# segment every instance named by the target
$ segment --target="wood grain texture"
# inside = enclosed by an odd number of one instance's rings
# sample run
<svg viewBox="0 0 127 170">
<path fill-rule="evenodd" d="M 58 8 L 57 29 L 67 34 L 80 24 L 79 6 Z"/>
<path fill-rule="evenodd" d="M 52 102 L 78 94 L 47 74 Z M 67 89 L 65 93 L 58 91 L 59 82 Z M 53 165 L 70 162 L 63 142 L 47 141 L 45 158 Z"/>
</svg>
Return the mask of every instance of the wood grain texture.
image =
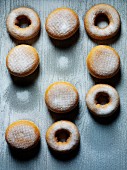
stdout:
<svg viewBox="0 0 127 170">
<path fill-rule="evenodd" d="M 0 170 L 60 170 L 103 170 L 127 170 L 127 89 L 127 46 L 126 42 L 127 36 L 127 0 L 71 0 L 0 0 L 0 79 L 0 156 Z M 117 9 L 120 14 L 122 23 L 120 35 L 113 42 L 107 42 L 107 44 L 115 48 L 120 55 L 121 63 L 121 72 L 116 76 L 110 80 L 100 81 L 91 77 L 86 67 L 86 57 L 92 47 L 96 46 L 99 42 L 92 41 L 85 32 L 84 27 L 83 19 L 86 12 L 90 7 L 99 3 L 105 3 L 113 5 Z M 79 150 L 72 158 L 64 159 L 56 158 L 48 149 L 45 139 L 45 134 L 48 127 L 55 121 L 61 119 L 47 110 L 44 100 L 44 93 L 49 84 L 60 80 L 68 81 L 76 86 L 80 95 L 80 99 L 79 108 L 70 116 L 65 118 L 73 121 L 78 126 L 81 136 L 81 142 Z M 30 77 L 23 80 L 19 80 L 11 77 L 8 72 L 6 66 L 6 56 L 11 48 L 21 43 L 11 38 L 7 32 L 6 27 L 6 17 L 12 9 L 23 6 L 31 7 L 38 13 L 41 19 L 41 32 L 39 37 L 35 41 L 29 42 L 25 42 L 35 47 L 38 51 L 41 61 L 39 69 Z M 34 121 L 39 126 L 41 133 L 41 145 L 38 153 L 33 158 L 24 160 L 17 159 L 10 151 L 5 141 L 4 133 L 8 125 L 14 121 L 19 120 L 20 119 L 28 119 Z M 113 85 L 119 92 L 121 100 L 121 104 L 118 116 L 113 121 L 108 124 L 100 124 L 92 118 L 87 109 L 85 102 L 85 96 L 89 88 L 93 85 L 100 82 L 103 83 L 107 83 Z M 48 36 L 45 30 L 45 19 L 51 11 L 62 6 L 70 7 L 78 13 L 80 21 L 80 31 L 69 41 L 61 43 L 51 40 Z"/>
</svg>

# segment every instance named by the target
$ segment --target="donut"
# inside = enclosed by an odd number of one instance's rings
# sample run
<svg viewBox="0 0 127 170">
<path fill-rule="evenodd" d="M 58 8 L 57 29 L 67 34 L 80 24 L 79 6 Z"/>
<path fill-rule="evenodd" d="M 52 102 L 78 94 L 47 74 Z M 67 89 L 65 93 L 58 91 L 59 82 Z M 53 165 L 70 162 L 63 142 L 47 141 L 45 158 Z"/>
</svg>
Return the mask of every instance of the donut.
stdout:
<svg viewBox="0 0 127 170">
<path fill-rule="evenodd" d="M 120 101 L 118 93 L 112 86 L 105 84 L 99 84 L 95 85 L 90 89 L 86 95 L 86 104 L 88 108 L 91 112 L 92 113 L 96 116 L 101 117 L 107 117 L 112 115 L 117 109 L 119 107 Z"/>
<path fill-rule="evenodd" d="M 88 10 L 85 16 L 84 20 L 84 24 L 86 31 L 91 38 L 99 40 L 104 40 L 109 39 L 115 36 L 118 32 L 120 28 L 120 24 L 121 24 L 119 13 L 117 12 L 115 8 L 110 5 L 106 4 L 99 4 L 94 6 L 89 10 Z M 100 16 L 104 16 L 108 19 L 109 23 L 105 28 L 101 28 L 96 25 L 96 22 L 99 17 L 102 17 Z"/>
<path fill-rule="evenodd" d="M 53 12 L 52 11 L 49 15 L 46 20 L 45 27 L 47 32 L 49 36 L 55 39 L 62 40 L 66 39 L 70 37 L 75 34 L 76 30 L 77 31 L 79 27 L 79 19 L 77 14 L 72 9 L 68 8 L 59 8 L 55 9 Z"/>
<path fill-rule="evenodd" d="M 5 138 L 7 142 L 10 147 L 17 150 L 21 150 L 23 151 L 28 150 L 33 148 L 37 145 L 40 140 L 40 132 L 38 128 L 32 121 L 26 120 L 19 120 L 15 122 L 14 122 L 8 126 L 8 128 L 6 130 L 5 134 Z"/>
<path fill-rule="evenodd" d="M 79 97 L 77 89 L 71 84 L 68 82 L 56 82 L 52 84 L 47 88 L 47 89 L 45 93 L 45 102 L 48 108 L 52 111 L 58 113 L 66 113 L 71 111 L 72 110 L 78 105 Z"/>
<path fill-rule="evenodd" d="M 10 14 L 8 15 L 6 23 L 7 27 L 7 29 L 10 35 L 16 39 L 21 40 L 28 40 L 33 38 L 39 33 L 41 25 L 39 16 L 38 15 L 33 9 L 28 8 L 24 7 L 22 7 L 12 10 Z M 22 28 L 19 26 L 21 18 L 22 19 L 24 19 L 28 21 L 29 25 L 27 27 L 23 28 Z"/>
<path fill-rule="evenodd" d="M 115 50 L 115 49 L 109 46 L 101 45 L 94 47 L 90 52 L 88 55 L 87 59 L 86 60 L 88 69 L 92 76 L 97 77 L 95 78 L 103 79 L 110 78 L 117 74 L 120 68 L 120 58 L 118 54 Z"/>
<path fill-rule="evenodd" d="M 49 147 L 54 151 L 60 153 L 68 153 L 72 151 L 78 146 L 80 139 L 80 135 L 78 129 L 75 124 L 69 121 L 66 121 L 62 120 L 57 122 L 56 122 L 49 127 L 46 133 L 46 140 Z"/>
<path fill-rule="evenodd" d="M 39 57 L 37 52 L 36 49 L 28 45 L 19 45 L 11 49 L 6 58 L 6 65 L 10 73 L 15 76 L 19 77 L 23 77 L 27 76 L 31 74 L 35 71 L 39 64 Z"/>
</svg>

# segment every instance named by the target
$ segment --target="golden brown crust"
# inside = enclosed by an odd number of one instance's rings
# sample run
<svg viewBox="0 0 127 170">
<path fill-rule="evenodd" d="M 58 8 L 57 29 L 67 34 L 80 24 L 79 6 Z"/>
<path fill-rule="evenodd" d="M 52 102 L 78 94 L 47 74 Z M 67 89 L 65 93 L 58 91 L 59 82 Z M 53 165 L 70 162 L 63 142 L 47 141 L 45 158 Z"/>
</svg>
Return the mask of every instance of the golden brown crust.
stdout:
<svg viewBox="0 0 127 170">
<path fill-rule="evenodd" d="M 76 30 L 77 31 L 79 27 L 79 20 L 78 16 L 75 11 L 71 10 L 73 9 L 62 7 L 64 8 L 58 8 L 49 14 L 49 15 L 46 20 L 45 27 L 47 32 L 49 36 L 55 39 L 62 40 L 66 39 L 70 37 L 75 34 Z"/>
<path fill-rule="evenodd" d="M 86 97 L 86 102 L 87 106 L 91 112 L 92 113 L 96 116 L 101 117 L 107 117 L 112 115 L 118 108 L 120 104 L 120 100 L 118 92 L 111 86 L 106 84 L 97 84 L 90 88 L 91 89 L 87 92 Z"/>
<path fill-rule="evenodd" d="M 11 49 L 6 58 L 6 65 L 10 73 L 15 76 L 19 77 L 23 77 L 27 76 L 31 74 L 35 71 L 39 64 L 39 57 L 37 52 L 36 49 L 28 45 L 19 45 Z"/>
<path fill-rule="evenodd" d="M 8 16 L 6 23 L 8 32 L 10 33 L 10 35 L 19 40 L 28 40 L 33 38 L 39 33 L 41 25 L 40 19 L 37 13 L 32 9 L 24 7 L 20 7 L 20 8 L 15 9 L 11 11 L 11 12 Z M 21 17 L 25 17 L 30 21 L 30 25 L 28 27 L 24 28 L 20 28 L 17 24 L 19 22 L 18 18 L 23 18 Z"/>
<path fill-rule="evenodd" d="M 45 101 L 48 108 L 52 111 L 58 113 L 65 113 L 69 112 L 74 109 L 77 105 L 79 100 L 79 95 L 77 90 L 73 85 L 68 82 L 56 82 L 52 84 L 47 88 L 47 89 L 45 93 Z"/>
<path fill-rule="evenodd" d="M 96 77 L 97 78 L 103 79 L 110 78 L 117 74 L 120 68 L 120 58 L 118 54 L 115 50 L 115 49 L 109 46 L 101 45 L 94 47 L 90 52 L 88 55 L 86 60 L 88 69 L 92 76 Z"/>
<path fill-rule="evenodd" d="M 92 37 L 94 39 L 100 40 L 104 40 L 109 39 L 115 36 L 118 32 L 120 28 L 121 21 L 120 20 L 120 16 L 118 12 L 117 12 L 115 8 L 110 5 L 106 4 L 98 4 L 94 6 L 89 10 L 87 12 L 84 19 L 84 24 L 86 31 L 90 37 Z M 99 28 L 99 27 L 95 25 L 96 20 L 99 15 L 104 15 L 108 18 L 109 22 L 109 25 L 107 27 L 103 28 Z"/>
<path fill-rule="evenodd" d="M 11 124 L 10 124 L 6 130 L 5 137 L 6 140 L 9 145 L 10 146 L 15 149 L 27 150 L 32 148 L 36 146 L 40 140 L 40 133 L 39 129 L 32 121 L 26 120 L 19 120 L 15 122 Z"/>
<path fill-rule="evenodd" d="M 72 151 L 78 146 L 80 139 L 80 135 L 77 127 L 76 126 L 76 125 L 69 121 L 62 120 L 57 122 L 56 122 L 51 125 L 48 129 L 46 133 L 46 140 L 49 147 L 56 152 L 63 153 L 67 153 Z"/>
</svg>

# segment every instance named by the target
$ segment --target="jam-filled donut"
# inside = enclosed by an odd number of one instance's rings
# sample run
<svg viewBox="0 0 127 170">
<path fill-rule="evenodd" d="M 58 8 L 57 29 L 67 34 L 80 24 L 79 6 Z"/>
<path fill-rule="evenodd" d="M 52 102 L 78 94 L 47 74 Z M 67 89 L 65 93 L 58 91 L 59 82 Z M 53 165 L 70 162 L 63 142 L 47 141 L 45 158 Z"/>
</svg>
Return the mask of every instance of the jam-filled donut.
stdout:
<svg viewBox="0 0 127 170">
<path fill-rule="evenodd" d="M 22 7 L 12 10 L 7 19 L 6 23 L 8 32 L 10 33 L 10 35 L 19 40 L 28 40 L 35 37 L 39 32 L 40 30 L 41 22 L 40 24 L 40 19 L 37 13 L 32 9 L 24 7 Z M 22 28 L 19 26 L 20 22 L 20 21 L 22 18 L 26 19 L 28 22 L 29 23 L 28 27 Z"/>
<path fill-rule="evenodd" d="M 119 14 L 114 7 L 111 6 L 107 4 L 99 4 L 94 6 L 89 10 L 88 10 L 85 16 L 84 22 L 85 28 L 89 36 L 93 38 L 94 39 L 100 40 L 104 40 L 109 39 L 115 36 L 118 32 L 120 28 L 120 23 L 121 23 Z M 109 23 L 105 28 L 99 28 L 96 24 L 97 19 L 102 16 L 104 16 L 108 19 Z"/>
<path fill-rule="evenodd" d="M 78 91 L 77 90 L 73 85 L 68 82 L 56 82 L 52 84 L 47 88 L 45 95 L 45 101 L 48 108 L 52 111 L 58 113 L 64 113 L 69 112 L 77 106 L 79 99 Z"/>
<path fill-rule="evenodd" d="M 115 50 L 115 49 L 109 46 L 101 45 L 94 47 L 90 52 L 88 55 L 87 60 L 86 58 L 87 64 L 88 69 L 91 74 L 92 75 L 97 78 L 104 79 L 113 77 L 119 70 L 120 66 L 120 58 L 118 54 Z"/>
<path fill-rule="evenodd" d="M 33 148 L 37 145 L 40 140 L 40 132 L 38 128 L 33 122 L 26 120 L 19 120 L 15 122 L 14 122 L 8 126 L 7 130 L 6 128 L 5 138 L 10 147 L 14 149 L 23 150 L 28 150 Z"/>
<path fill-rule="evenodd" d="M 31 74 L 35 71 L 39 64 L 39 57 L 37 52 L 36 49 L 28 45 L 19 45 L 11 49 L 7 56 L 6 61 L 6 65 L 10 73 L 15 76 L 19 77 L 23 77 L 27 76 Z"/>
<path fill-rule="evenodd" d="M 106 117 L 112 115 L 117 109 L 119 107 L 120 101 L 118 93 L 112 86 L 105 84 L 96 84 L 98 85 L 94 85 L 88 92 L 86 96 L 86 103 L 89 110 L 95 115 L 101 117 Z"/>
<path fill-rule="evenodd" d="M 77 14 L 72 9 L 68 8 L 57 8 L 57 9 L 50 13 L 46 20 L 45 27 L 47 32 L 49 36 L 55 39 L 62 40 L 66 39 L 70 37 L 78 30 L 79 26 L 79 19 Z"/>
<path fill-rule="evenodd" d="M 67 153 L 73 150 L 78 146 L 80 139 L 80 135 L 78 129 L 75 124 L 69 121 L 62 121 L 64 120 L 56 122 L 49 127 L 46 133 L 46 140 L 48 145 L 52 150 L 57 152 L 60 153 Z"/>
</svg>

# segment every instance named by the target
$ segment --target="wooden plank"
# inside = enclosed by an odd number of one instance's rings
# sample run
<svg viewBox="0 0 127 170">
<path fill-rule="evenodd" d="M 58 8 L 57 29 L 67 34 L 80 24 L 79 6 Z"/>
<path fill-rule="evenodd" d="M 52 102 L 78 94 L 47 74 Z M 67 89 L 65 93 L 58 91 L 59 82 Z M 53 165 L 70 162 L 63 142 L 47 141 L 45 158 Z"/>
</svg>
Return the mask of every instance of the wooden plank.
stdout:
<svg viewBox="0 0 127 170">
<path fill-rule="evenodd" d="M 127 170 L 127 151 L 126 147 L 127 135 L 126 129 L 127 111 L 127 78 L 126 74 L 127 70 L 127 46 L 126 42 L 127 34 L 127 2 L 124 0 L 79 0 L 77 1 L 71 0 L 5 0 L 0 0 L 0 46 L 0 112 L 1 116 L 0 121 L 0 170 L 25 170 L 23 169 L 32 170 L 39 170 L 43 169 L 48 170 L 55 170 L 59 169 L 64 170 L 84 170 L 82 169 L 91 170 Z M 92 47 L 93 47 L 99 44 L 91 40 L 87 35 L 84 29 L 84 25 L 83 20 L 85 12 L 92 6 L 99 3 L 107 3 L 113 5 L 119 12 L 121 17 L 122 23 L 120 36 L 114 41 L 108 44 L 117 50 L 121 59 L 121 73 L 109 81 L 99 81 L 91 77 L 86 67 L 86 57 Z M 78 126 L 81 136 L 81 142 L 79 152 L 71 159 L 65 160 L 61 160 L 52 155 L 47 146 L 45 139 L 45 133 L 48 127 L 55 121 L 59 119 L 59 118 L 50 114 L 46 107 L 44 100 L 44 93 L 48 85 L 59 80 L 69 81 L 77 87 L 80 95 L 80 101 L 79 108 L 75 112 L 69 119 L 73 121 Z M 40 35 L 36 41 L 29 44 L 35 47 L 38 51 L 41 61 L 39 70 L 35 73 L 31 79 L 27 79 L 25 83 L 16 83 L 10 76 L 6 68 L 5 62 L 6 56 L 11 48 L 21 43 L 12 39 L 11 39 L 6 30 L 6 18 L 11 10 L 21 6 L 26 6 L 35 9 L 38 13 L 41 19 L 41 24 L 42 26 Z M 6 144 L 4 134 L 7 127 L 10 123 L 20 119 L 29 119 L 35 122 L 39 126 L 41 133 L 41 146 L 38 154 L 33 159 L 21 161 L 12 155 Z M 90 87 L 96 83 L 107 83 L 113 85 L 119 92 L 121 99 L 120 115 L 111 123 L 106 125 L 99 124 L 91 117 L 86 107 L 85 100 L 85 95 Z M 78 13 L 80 20 L 80 28 L 79 33 L 71 40 L 75 42 L 66 48 L 62 48 L 56 45 L 56 41 L 51 41 L 45 30 L 45 20 L 49 13 L 56 8 L 63 6 L 70 7 Z"/>
</svg>

